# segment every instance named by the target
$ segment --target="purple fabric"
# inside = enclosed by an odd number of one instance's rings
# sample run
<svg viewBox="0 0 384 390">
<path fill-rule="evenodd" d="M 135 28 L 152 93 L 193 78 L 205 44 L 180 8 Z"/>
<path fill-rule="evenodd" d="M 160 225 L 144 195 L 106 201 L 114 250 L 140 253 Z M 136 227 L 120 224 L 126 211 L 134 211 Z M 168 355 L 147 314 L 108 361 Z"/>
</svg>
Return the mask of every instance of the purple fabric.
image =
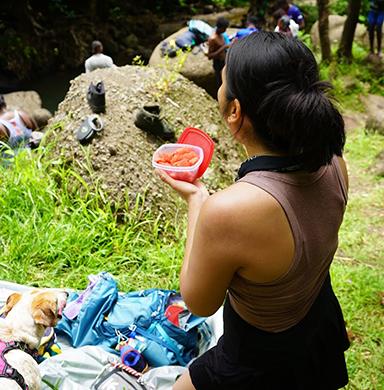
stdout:
<svg viewBox="0 0 384 390">
<path fill-rule="evenodd" d="M 63 313 L 68 319 L 72 320 L 76 318 L 79 313 L 81 308 L 83 304 L 86 300 L 88 296 L 90 296 L 94 287 L 97 283 L 99 279 L 99 275 L 89 275 L 88 278 L 89 279 L 89 283 L 86 289 L 79 295 L 77 299 L 67 304 L 63 312 Z"/>
</svg>

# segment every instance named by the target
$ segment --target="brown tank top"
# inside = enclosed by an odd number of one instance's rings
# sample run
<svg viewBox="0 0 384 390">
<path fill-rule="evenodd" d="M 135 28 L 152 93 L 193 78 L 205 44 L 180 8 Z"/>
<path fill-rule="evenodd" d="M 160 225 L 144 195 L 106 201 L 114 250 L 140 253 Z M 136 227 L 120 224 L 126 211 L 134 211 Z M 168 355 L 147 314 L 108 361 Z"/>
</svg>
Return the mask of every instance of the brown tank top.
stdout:
<svg viewBox="0 0 384 390">
<path fill-rule="evenodd" d="M 327 275 L 336 250 L 338 245 L 338 233 L 343 217 L 347 200 L 347 190 L 336 155 L 329 165 L 322 167 L 314 173 L 285 173 L 261 171 L 251 172 L 238 181 L 249 183 L 259 187 L 267 192 L 277 200 L 285 212 L 290 225 L 294 240 L 294 256 L 290 269 L 283 275 L 271 282 L 259 283 L 249 280 L 236 273 L 229 287 L 229 299 L 234 310 L 246 321 L 257 328 L 271 332 L 280 332 L 293 326 L 304 318 L 318 294 Z"/>
</svg>

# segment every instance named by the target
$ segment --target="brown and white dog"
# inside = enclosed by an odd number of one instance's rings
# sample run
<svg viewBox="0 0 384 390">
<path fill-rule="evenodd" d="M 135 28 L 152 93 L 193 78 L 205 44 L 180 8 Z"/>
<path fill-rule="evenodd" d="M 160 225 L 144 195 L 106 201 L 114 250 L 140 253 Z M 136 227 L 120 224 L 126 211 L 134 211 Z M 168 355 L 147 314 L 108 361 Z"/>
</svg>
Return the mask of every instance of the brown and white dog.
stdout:
<svg viewBox="0 0 384 390">
<path fill-rule="evenodd" d="M 61 316 L 62 311 L 65 306 L 68 294 L 64 290 L 56 289 L 47 289 L 45 290 L 34 290 L 28 291 L 22 294 L 18 293 L 11 294 L 8 298 L 4 310 L 5 318 L 0 318 L 0 340 L 5 343 L 12 342 L 21 343 L 31 350 L 36 350 L 39 346 L 42 338 L 47 327 L 54 327 L 57 323 Z M 41 389 L 41 376 L 39 370 L 38 365 L 32 356 L 26 352 L 21 349 L 13 349 L 3 354 L 8 365 L 17 370 L 24 380 L 29 390 L 37 390 Z M 15 390 L 20 390 L 21 388 L 16 380 L 0 377 L 0 389 Z"/>
</svg>

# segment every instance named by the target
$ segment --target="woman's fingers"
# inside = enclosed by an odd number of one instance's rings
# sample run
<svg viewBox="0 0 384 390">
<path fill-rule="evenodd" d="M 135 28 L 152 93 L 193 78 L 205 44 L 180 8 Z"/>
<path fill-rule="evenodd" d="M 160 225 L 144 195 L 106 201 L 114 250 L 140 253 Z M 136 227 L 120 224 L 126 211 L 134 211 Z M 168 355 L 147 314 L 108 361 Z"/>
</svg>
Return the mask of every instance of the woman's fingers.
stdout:
<svg viewBox="0 0 384 390">
<path fill-rule="evenodd" d="M 181 197 L 188 201 L 188 200 L 192 195 L 199 194 L 206 191 L 205 186 L 199 182 L 191 183 L 174 179 L 161 170 L 155 170 L 155 172 L 162 180 L 179 193 Z"/>
<path fill-rule="evenodd" d="M 156 173 L 160 178 L 163 181 L 169 185 L 176 190 L 182 189 L 185 185 L 190 183 L 185 183 L 185 182 L 173 179 L 171 176 L 160 170 L 156 169 L 155 171 Z"/>
</svg>

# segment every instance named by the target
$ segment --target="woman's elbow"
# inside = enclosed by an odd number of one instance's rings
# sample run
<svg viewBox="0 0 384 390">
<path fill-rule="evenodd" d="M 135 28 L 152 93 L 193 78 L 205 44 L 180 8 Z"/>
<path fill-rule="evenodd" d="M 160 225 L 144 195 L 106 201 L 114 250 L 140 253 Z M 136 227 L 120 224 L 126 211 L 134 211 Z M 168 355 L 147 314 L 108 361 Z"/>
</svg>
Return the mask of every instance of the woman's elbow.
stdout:
<svg viewBox="0 0 384 390">
<path fill-rule="evenodd" d="M 193 314 L 200 317 L 208 317 L 214 314 L 218 309 L 218 308 L 213 309 L 205 307 L 203 307 L 199 305 L 193 305 L 191 306 L 190 304 L 186 303 L 188 310 Z"/>
<path fill-rule="evenodd" d="M 189 311 L 193 314 L 200 317 L 208 317 L 212 315 L 219 309 L 220 305 L 221 304 L 218 305 L 210 303 L 205 300 L 199 299 L 198 297 L 189 295 L 181 289 L 181 294 L 184 301 Z"/>
</svg>

